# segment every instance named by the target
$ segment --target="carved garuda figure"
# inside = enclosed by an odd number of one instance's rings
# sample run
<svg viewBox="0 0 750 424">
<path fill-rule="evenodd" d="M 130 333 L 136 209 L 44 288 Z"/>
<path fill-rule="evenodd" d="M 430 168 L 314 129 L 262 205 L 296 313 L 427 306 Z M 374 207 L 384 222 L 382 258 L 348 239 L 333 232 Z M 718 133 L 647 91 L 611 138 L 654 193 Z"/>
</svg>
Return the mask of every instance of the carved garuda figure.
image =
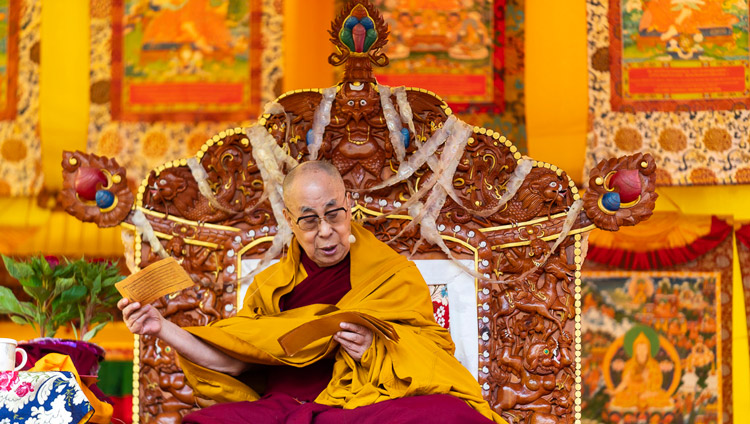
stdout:
<svg viewBox="0 0 750 424">
<path fill-rule="evenodd" d="M 346 67 L 342 81 L 330 88 L 297 90 L 278 97 L 252 127 L 228 129 L 208 140 L 192 158 L 177 158 L 152 170 L 134 197 L 126 186 L 125 171 L 113 160 L 79 152 L 63 154 L 65 208 L 70 214 L 103 227 L 120 225 L 133 246 L 129 251 L 132 268 L 142 268 L 164 256 L 175 256 L 195 280 L 195 287 L 154 303 L 161 312 L 179 325 L 200 325 L 235 314 L 238 303 L 238 278 L 251 266 L 241 260 L 260 257 L 263 264 L 280 255 L 291 234 L 282 217 L 281 183 L 285 173 L 301 160 L 328 159 L 338 168 L 355 200 L 354 217 L 399 252 L 418 258 L 473 261 L 474 267 L 460 266 L 476 280 L 477 376 L 486 400 L 511 423 L 576 422 L 580 417 L 580 274 L 586 248 L 586 233 L 596 227 L 612 231 L 648 219 L 654 207 L 654 161 L 647 153 L 602 162 L 590 172 L 589 188 L 583 196 L 568 175 L 556 166 L 522 156 L 513 143 L 494 130 L 464 124 L 437 95 L 420 88 L 380 86 L 373 75 L 372 66 L 387 66 L 388 58 L 379 51 L 387 43 L 388 29 L 378 11 L 366 0 L 350 1 L 331 25 L 330 36 L 338 51 L 330 56 L 329 63 Z M 141 422 L 173 422 L 192 409 L 209 403 L 194 396 L 174 362 L 171 348 L 150 337 L 142 337 L 136 349 L 140 378 L 134 383 Z"/>
</svg>

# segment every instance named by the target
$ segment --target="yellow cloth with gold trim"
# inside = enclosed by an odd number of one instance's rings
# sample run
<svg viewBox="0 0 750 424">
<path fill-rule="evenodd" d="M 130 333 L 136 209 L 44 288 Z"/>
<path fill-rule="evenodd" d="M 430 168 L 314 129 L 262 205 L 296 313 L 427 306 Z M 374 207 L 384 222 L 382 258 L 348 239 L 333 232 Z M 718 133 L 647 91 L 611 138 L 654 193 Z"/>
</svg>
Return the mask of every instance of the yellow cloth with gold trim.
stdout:
<svg viewBox="0 0 750 424">
<path fill-rule="evenodd" d="M 286 355 L 277 339 L 298 326 L 332 312 L 330 305 L 316 304 L 280 312 L 279 299 L 308 276 L 300 262 L 300 247 L 294 239 L 287 256 L 279 263 L 258 274 L 249 288 L 243 307 L 235 317 L 218 321 L 206 327 L 186 327 L 188 331 L 231 356 L 249 363 L 303 367 L 327 356 L 335 355 L 334 372 L 327 387 L 314 401 L 318 403 L 350 409 L 400 397 L 433 394 L 449 394 L 464 400 L 477 411 L 498 423 L 506 423 L 482 397 L 478 383 L 453 355 L 454 345 L 447 330 L 435 323 L 429 289 L 414 263 L 398 254 L 357 223 L 352 223 L 352 232 L 357 240 L 351 247 L 351 289 L 336 305 L 339 310 L 364 312 L 392 324 L 400 339 L 396 342 L 376 337 L 358 365 L 330 336 L 314 341 L 293 356 Z M 231 376 L 202 367 L 178 355 L 188 382 L 197 393 L 220 402 L 253 401 L 260 398 L 258 391 Z"/>
</svg>

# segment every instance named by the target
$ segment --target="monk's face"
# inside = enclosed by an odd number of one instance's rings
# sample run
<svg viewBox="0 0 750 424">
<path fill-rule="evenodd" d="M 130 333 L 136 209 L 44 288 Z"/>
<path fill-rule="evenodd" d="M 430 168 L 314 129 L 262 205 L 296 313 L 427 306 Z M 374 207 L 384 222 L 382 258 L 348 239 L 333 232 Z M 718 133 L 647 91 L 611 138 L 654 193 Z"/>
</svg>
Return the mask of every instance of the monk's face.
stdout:
<svg viewBox="0 0 750 424">
<path fill-rule="evenodd" d="M 290 188 L 286 203 L 285 217 L 298 241 L 307 256 L 320 267 L 328 267 L 336 264 L 345 258 L 350 248 L 349 237 L 351 233 L 351 214 L 349 198 L 342 183 L 320 171 L 312 171 L 297 176 L 294 183 Z M 320 217 L 319 224 L 314 229 L 304 229 L 297 223 L 298 219 L 313 216 Z M 339 220 L 329 219 L 323 219 L 327 213 L 329 218 L 333 216 L 338 216 Z M 342 207 L 346 210 L 342 212 L 332 212 Z M 340 213 L 344 214 L 342 219 Z M 338 221 L 332 223 L 328 221 Z"/>
<path fill-rule="evenodd" d="M 635 352 L 636 360 L 639 364 L 643 364 L 647 362 L 648 358 L 650 355 L 650 346 L 645 343 L 640 343 L 635 346 Z"/>
</svg>

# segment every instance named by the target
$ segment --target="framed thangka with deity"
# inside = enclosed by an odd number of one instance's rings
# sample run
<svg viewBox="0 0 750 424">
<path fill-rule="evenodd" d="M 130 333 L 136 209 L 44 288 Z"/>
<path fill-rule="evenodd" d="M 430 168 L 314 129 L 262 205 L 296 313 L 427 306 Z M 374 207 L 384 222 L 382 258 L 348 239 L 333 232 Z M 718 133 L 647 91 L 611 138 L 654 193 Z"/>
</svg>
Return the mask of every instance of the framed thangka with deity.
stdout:
<svg viewBox="0 0 750 424">
<path fill-rule="evenodd" d="M 137 0 L 91 0 L 91 29 L 90 114 L 88 152 L 117 158 L 129 169 L 129 182 L 133 190 L 148 170 L 172 157 L 185 157 L 196 152 L 207 139 L 225 129 L 248 125 L 259 113 L 263 104 L 272 100 L 279 94 L 281 74 L 282 3 L 276 0 L 187 0 L 160 2 Z"/>
<path fill-rule="evenodd" d="M 379 83 L 390 86 L 420 87 L 440 95 L 463 120 L 481 126 L 496 128 L 525 152 L 526 145 L 524 83 L 524 0 L 381 0 L 374 1 L 389 27 L 391 35 L 383 50 L 389 58 L 389 66 L 376 69 L 375 75 Z"/>
<path fill-rule="evenodd" d="M 644 422 L 675 423 L 722 423 L 727 387 L 731 389 L 731 375 L 722 375 L 721 369 L 731 360 L 722 344 L 722 331 L 731 331 L 731 314 L 729 321 L 722 313 L 721 297 L 727 295 L 725 285 L 719 272 L 656 272 L 587 272 L 583 274 L 582 337 L 582 374 L 583 422 L 594 423 Z"/>
<path fill-rule="evenodd" d="M 393 35 L 384 49 L 390 61 L 389 67 L 377 70 L 376 77 L 380 83 L 391 86 L 404 85 L 421 87 L 439 94 L 459 112 L 461 105 L 474 104 L 489 104 L 503 108 L 502 96 L 503 82 L 500 74 L 501 66 L 495 67 L 495 61 L 502 65 L 503 45 L 494 41 L 503 37 L 504 26 L 502 21 L 504 1 L 485 0 L 465 2 L 458 0 L 430 0 L 422 3 L 409 0 L 383 1 L 379 7 Z"/>
<path fill-rule="evenodd" d="M 114 0 L 112 11 L 112 112 L 114 119 L 147 121 L 158 120 L 193 120 L 197 119 L 226 120 L 242 120 L 259 112 L 260 94 L 259 89 L 261 56 L 259 51 L 252 51 L 251 46 L 260 45 L 260 0 L 233 1 L 229 0 L 188 0 L 155 4 L 138 0 Z"/>
<path fill-rule="evenodd" d="M 659 168 L 658 185 L 732 184 L 750 182 L 750 145 L 746 136 L 750 126 L 750 50 L 748 46 L 748 6 L 746 1 L 692 0 L 620 0 L 598 1 L 588 0 L 589 103 L 590 121 L 587 159 L 590 164 L 600 157 L 621 152 L 647 151 L 655 154 Z"/>
<path fill-rule="evenodd" d="M 620 31 L 619 37 L 615 34 L 610 43 L 612 84 L 611 101 L 613 111 L 622 109 L 674 111 L 687 107 L 697 110 L 730 109 L 738 103 L 745 105 L 750 95 L 750 52 L 748 48 L 748 15 L 746 2 L 650 0 L 640 5 L 632 1 L 612 2 L 610 31 Z"/>
</svg>

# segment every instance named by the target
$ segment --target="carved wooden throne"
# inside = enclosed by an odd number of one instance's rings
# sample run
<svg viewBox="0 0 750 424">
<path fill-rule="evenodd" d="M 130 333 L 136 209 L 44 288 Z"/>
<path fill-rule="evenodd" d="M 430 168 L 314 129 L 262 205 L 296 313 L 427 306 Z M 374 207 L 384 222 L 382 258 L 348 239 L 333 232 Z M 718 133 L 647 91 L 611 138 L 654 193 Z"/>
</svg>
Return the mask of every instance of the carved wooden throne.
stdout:
<svg viewBox="0 0 750 424">
<path fill-rule="evenodd" d="M 569 176 L 555 165 L 522 157 L 512 142 L 491 129 L 468 126 L 455 118 L 450 107 L 435 94 L 419 88 L 391 88 L 377 85 L 371 65 L 386 66 L 389 58 L 378 51 L 387 43 L 388 30 L 377 10 L 365 0 L 351 1 L 332 24 L 330 35 L 339 52 L 328 58 L 332 65 L 346 65 L 342 82 L 328 89 L 300 89 L 280 96 L 250 129 L 230 128 L 210 138 L 192 158 L 178 158 L 153 169 L 133 196 L 126 186 L 125 171 L 113 160 L 79 152 L 63 154 L 65 210 L 82 220 L 95 222 L 102 227 L 121 225 L 124 238 L 132 242 L 132 264 L 139 269 L 167 255 L 175 256 L 197 282 L 193 288 L 154 302 L 162 313 L 180 326 L 200 325 L 235 315 L 240 289 L 235 281 L 252 267 L 246 260 L 276 254 L 280 243 L 272 243 L 277 233 L 289 234 L 280 217 L 278 186 L 281 176 L 297 160 L 328 159 L 339 169 L 356 202 L 353 216 L 396 250 L 417 259 L 463 264 L 470 271 L 468 289 L 457 292 L 470 300 L 466 305 L 448 300 L 452 314 L 465 311 L 462 334 L 452 330 L 458 346 L 469 346 L 463 363 L 474 372 L 490 405 L 512 423 L 576 422 L 580 420 L 580 271 L 586 249 L 586 232 L 596 227 L 614 231 L 622 225 L 633 225 L 649 217 L 655 204 L 653 158 L 641 154 L 605 161 L 592 170 L 588 190 L 583 196 Z M 176 422 L 191 409 L 211 403 L 195 397 L 180 371 L 170 347 L 151 337 L 141 337 L 135 347 L 138 377 L 134 382 L 137 417 L 141 422 Z"/>
</svg>

